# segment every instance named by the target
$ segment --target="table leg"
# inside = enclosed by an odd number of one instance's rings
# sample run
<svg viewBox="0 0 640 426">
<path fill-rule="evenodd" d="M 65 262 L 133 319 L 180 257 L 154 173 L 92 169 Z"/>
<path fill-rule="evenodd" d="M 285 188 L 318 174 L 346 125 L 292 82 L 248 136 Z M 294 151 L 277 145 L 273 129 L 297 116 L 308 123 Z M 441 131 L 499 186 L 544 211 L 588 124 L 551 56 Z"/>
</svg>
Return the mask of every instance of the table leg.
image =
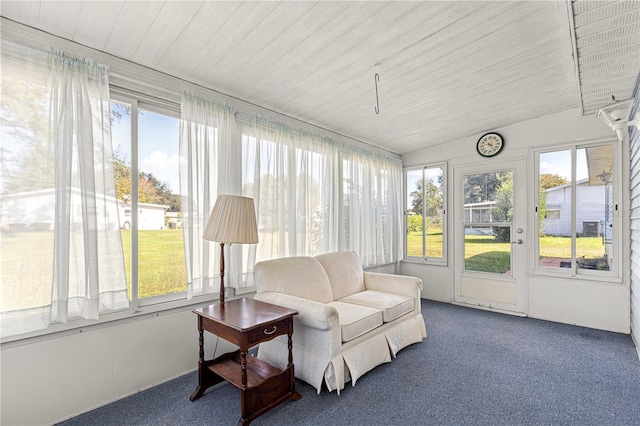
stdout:
<svg viewBox="0 0 640 426">
<path fill-rule="evenodd" d="M 193 401 L 201 397 L 207 388 L 204 385 L 205 379 L 204 375 L 205 373 L 204 350 L 204 334 L 203 330 L 201 326 L 201 322 L 200 317 L 198 321 L 199 337 L 199 350 L 198 373 L 198 385 L 195 390 L 191 394 L 189 399 Z"/>
<path fill-rule="evenodd" d="M 292 331 L 293 325 L 291 320 L 289 328 L 288 337 L 288 363 L 287 368 L 289 372 L 290 386 L 289 384 L 290 395 L 290 399 L 296 401 L 302 398 L 301 394 L 295 391 L 295 374 L 293 361 L 292 348 Z"/>
</svg>

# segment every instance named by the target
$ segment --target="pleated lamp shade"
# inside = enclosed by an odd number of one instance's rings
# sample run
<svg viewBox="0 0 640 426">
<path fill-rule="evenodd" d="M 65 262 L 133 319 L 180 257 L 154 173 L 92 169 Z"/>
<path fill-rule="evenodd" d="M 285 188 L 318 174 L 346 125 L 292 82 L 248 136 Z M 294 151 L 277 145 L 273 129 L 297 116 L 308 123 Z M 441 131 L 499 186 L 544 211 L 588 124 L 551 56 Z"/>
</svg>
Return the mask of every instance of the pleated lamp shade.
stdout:
<svg viewBox="0 0 640 426">
<path fill-rule="evenodd" d="M 254 244 L 258 243 L 258 237 L 254 203 L 253 199 L 247 197 L 228 195 L 219 195 L 213 208 L 204 230 L 203 239 L 228 244 L 236 243 L 241 244 Z"/>
</svg>

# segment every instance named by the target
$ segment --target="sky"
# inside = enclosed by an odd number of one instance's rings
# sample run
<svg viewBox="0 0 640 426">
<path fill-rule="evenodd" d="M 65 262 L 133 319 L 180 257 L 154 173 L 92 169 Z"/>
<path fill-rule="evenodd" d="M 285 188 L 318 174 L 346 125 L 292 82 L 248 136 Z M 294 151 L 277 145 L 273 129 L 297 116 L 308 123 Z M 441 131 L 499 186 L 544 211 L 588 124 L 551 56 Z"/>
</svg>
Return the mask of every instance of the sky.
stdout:
<svg viewBox="0 0 640 426">
<path fill-rule="evenodd" d="M 564 178 L 568 181 L 571 181 L 571 150 L 564 150 L 562 151 L 558 151 L 542 153 L 540 156 L 540 174 L 556 174 Z M 588 177 L 588 171 L 586 157 L 586 149 L 578 149 L 576 153 L 576 161 L 577 165 L 576 172 L 576 181 L 579 181 Z"/>
<path fill-rule="evenodd" d="M 547 173 L 554 174 L 564 177 L 567 181 L 571 181 L 571 150 L 564 150 L 558 151 L 542 153 L 540 159 L 540 173 L 543 174 Z M 416 182 L 422 179 L 422 168 L 408 172 L 407 177 L 407 185 L 406 189 L 407 195 L 407 204 L 406 209 L 412 209 L 410 193 L 414 191 L 416 187 Z M 585 149 L 578 149 L 576 155 L 577 161 L 576 180 L 579 181 L 588 177 L 588 172 Z M 433 182 L 437 184 L 437 169 L 426 169 L 428 173 L 426 179 L 432 178 Z"/>
<path fill-rule="evenodd" d="M 141 110 L 138 126 L 139 144 L 138 150 L 139 166 L 140 171 L 151 173 L 159 180 L 163 182 L 168 182 L 173 194 L 179 193 L 178 158 L 179 142 L 179 119 L 162 115 L 151 111 Z M 131 158 L 130 135 L 131 122 L 130 117 L 121 107 L 117 110 L 123 112 L 121 120 L 114 120 L 112 126 L 112 141 L 114 152 L 117 150 L 119 157 L 124 159 L 126 163 L 130 164 Z"/>
</svg>

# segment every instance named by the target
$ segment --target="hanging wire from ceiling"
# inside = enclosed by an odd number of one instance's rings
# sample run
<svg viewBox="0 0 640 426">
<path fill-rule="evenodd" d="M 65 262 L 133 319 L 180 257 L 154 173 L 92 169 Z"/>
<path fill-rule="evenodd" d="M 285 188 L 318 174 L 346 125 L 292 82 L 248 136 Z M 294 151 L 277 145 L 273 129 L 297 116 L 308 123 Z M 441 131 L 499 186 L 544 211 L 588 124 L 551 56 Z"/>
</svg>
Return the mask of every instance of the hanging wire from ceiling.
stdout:
<svg viewBox="0 0 640 426">
<path fill-rule="evenodd" d="M 375 64 L 375 74 L 374 78 L 376 97 L 376 106 L 374 109 L 375 112 L 378 116 L 380 111 L 379 106 L 378 81 L 379 83 L 379 71 L 378 73 L 379 68 L 379 64 Z"/>
</svg>

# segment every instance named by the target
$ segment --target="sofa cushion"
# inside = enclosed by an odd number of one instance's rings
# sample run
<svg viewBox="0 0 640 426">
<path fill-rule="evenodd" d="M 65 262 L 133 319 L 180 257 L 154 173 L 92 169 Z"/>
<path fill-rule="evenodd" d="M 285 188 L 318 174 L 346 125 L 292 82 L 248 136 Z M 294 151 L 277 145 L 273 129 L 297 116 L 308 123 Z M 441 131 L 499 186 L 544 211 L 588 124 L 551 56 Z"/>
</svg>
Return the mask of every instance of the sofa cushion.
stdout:
<svg viewBox="0 0 640 426">
<path fill-rule="evenodd" d="M 342 341 L 346 342 L 366 333 L 371 330 L 375 329 L 383 324 L 383 318 L 382 313 L 379 309 L 375 309 L 370 307 L 347 303 L 339 302 L 330 302 L 329 305 L 335 307 L 338 312 L 340 325 L 341 329 Z"/>
<path fill-rule="evenodd" d="M 283 293 L 323 303 L 327 303 L 334 300 L 329 280 L 321 263 L 313 257 L 289 257 L 259 262 L 254 267 L 254 277 L 258 292 L 271 291 Z"/>
<path fill-rule="evenodd" d="M 383 322 L 389 322 L 407 313 L 411 312 L 414 308 L 414 302 L 413 298 L 397 294 L 371 290 L 366 290 L 341 299 L 340 302 L 343 302 L 366 306 L 381 310 L 383 314 Z"/>
<path fill-rule="evenodd" d="M 327 275 L 332 289 L 334 300 L 339 300 L 342 298 L 365 290 L 362 264 L 357 254 L 352 251 L 341 251 L 319 255 L 315 257 L 322 265 Z"/>
</svg>

